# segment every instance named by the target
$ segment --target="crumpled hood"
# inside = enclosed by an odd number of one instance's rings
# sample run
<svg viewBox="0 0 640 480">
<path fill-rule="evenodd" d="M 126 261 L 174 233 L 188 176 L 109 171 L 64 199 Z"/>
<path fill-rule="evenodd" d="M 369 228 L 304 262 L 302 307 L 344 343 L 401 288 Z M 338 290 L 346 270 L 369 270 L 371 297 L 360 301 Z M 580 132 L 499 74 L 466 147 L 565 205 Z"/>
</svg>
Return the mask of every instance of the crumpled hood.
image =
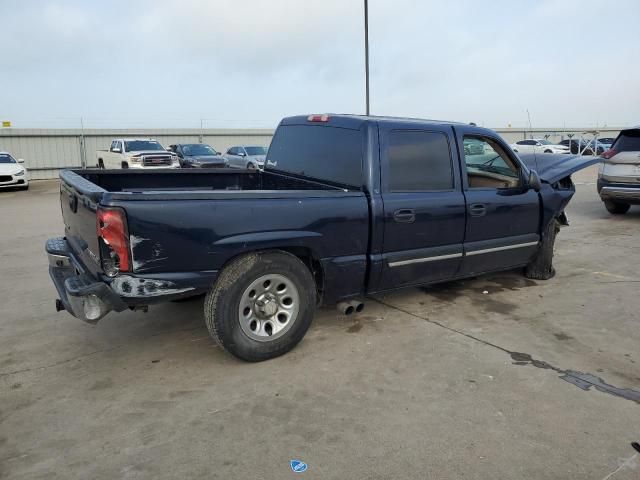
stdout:
<svg viewBox="0 0 640 480">
<path fill-rule="evenodd" d="M 23 167 L 18 165 L 19 164 L 11 163 L 4 163 L 0 164 L 0 175 L 12 175 L 17 173 L 23 170 Z"/>
<path fill-rule="evenodd" d="M 200 155 L 198 156 L 186 156 L 185 159 L 195 162 L 200 163 L 225 163 L 225 158 L 219 155 Z"/>
<path fill-rule="evenodd" d="M 567 154 L 537 154 L 517 154 L 527 167 L 536 171 L 541 179 L 548 183 L 554 183 L 578 171 L 603 161 L 602 158 L 595 156 L 587 156 Z"/>
<path fill-rule="evenodd" d="M 258 162 L 259 163 L 264 163 L 266 156 L 267 155 L 252 155 L 254 156 L 249 156 L 249 158 L 254 160 Z"/>
</svg>

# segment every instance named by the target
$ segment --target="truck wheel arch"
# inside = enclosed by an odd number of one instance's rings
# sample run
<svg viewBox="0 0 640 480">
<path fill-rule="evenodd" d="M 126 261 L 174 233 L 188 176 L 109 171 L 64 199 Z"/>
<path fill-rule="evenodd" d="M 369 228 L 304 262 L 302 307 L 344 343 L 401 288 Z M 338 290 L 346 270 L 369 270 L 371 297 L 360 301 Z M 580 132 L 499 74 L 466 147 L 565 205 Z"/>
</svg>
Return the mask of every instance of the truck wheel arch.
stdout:
<svg viewBox="0 0 640 480">
<path fill-rule="evenodd" d="M 308 268 L 315 281 L 318 301 L 317 304 L 321 304 L 322 294 L 324 290 L 324 272 L 318 255 L 311 249 L 307 247 L 295 246 L 277 246 L 270 248 L 243 252 L 228 259 L 220 269 L 220 271 L 224 270 L 227 266 L 241 257 L 253 254 L 261 254 L 272 252 L 283 252 L 296 257 Z"/>
</svg>

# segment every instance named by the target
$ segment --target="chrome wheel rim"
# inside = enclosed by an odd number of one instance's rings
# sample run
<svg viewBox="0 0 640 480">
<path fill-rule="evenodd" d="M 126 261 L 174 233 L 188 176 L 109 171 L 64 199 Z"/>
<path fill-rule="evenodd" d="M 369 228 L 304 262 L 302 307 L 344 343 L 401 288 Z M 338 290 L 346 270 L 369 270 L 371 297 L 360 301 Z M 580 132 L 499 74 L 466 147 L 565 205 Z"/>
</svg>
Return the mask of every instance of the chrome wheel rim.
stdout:
<svg viewBox="0 0 640 480">
<path fill-rule="evenodd" d="M 267 274 L 256 279 L 247 287 L 241 297 L 238 310 L 239 320 L 242 330 L 249 338 L 259 341 L 272 341 L 282 336 L 289 330 L 296 320 L 299 312 L 300 300 L 298 290 L 292 281 L 284 275 L 276 274 Z"/>
</svg>

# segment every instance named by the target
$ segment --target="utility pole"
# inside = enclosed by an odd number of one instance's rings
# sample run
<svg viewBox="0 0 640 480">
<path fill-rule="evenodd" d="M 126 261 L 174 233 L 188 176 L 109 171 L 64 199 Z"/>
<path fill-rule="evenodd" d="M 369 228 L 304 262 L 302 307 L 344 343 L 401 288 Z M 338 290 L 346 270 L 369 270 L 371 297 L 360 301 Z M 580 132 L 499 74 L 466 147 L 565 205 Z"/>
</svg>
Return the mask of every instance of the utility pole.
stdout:
<svg viewBox="0 0 640 480">
<path fill-rule="evenodd" d="M 369 76 L 369 52 L 368 29 L 368 0 L 364 0 L 364 18 L 365 40 L 365 71 L 366 93 L 366 115 L 370 115 L 370 109 Z"/>
</svg>

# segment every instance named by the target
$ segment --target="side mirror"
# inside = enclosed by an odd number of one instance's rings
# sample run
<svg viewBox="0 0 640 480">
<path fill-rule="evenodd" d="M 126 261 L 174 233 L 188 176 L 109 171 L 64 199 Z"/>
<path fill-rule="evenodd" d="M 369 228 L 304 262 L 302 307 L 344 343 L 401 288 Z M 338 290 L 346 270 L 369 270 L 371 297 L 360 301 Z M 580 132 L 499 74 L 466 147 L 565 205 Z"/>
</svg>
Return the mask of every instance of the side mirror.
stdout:
<svg viewBox="0 0 640 480">
<path fill-rule="evenodd" d="M 537 192 L 541 190 L 542 186 L 541 181 L 539 176 L 535 170 L 531 170 L 529 174 L 528 181 L 528 187 L 533 190 Z"/>
<path fill-rule="evenodd" d="M 245 157 L 246 155 L 247 154 L 243 152 L 239 152 L 238 155 L 242 157 Z"/>
<path fill-rule="evenodd" d="M 17 160 L 19 164 L 20 163 L 24 163 L 24 159 L 21 159 L 21 158 Z"/>
</svg>

